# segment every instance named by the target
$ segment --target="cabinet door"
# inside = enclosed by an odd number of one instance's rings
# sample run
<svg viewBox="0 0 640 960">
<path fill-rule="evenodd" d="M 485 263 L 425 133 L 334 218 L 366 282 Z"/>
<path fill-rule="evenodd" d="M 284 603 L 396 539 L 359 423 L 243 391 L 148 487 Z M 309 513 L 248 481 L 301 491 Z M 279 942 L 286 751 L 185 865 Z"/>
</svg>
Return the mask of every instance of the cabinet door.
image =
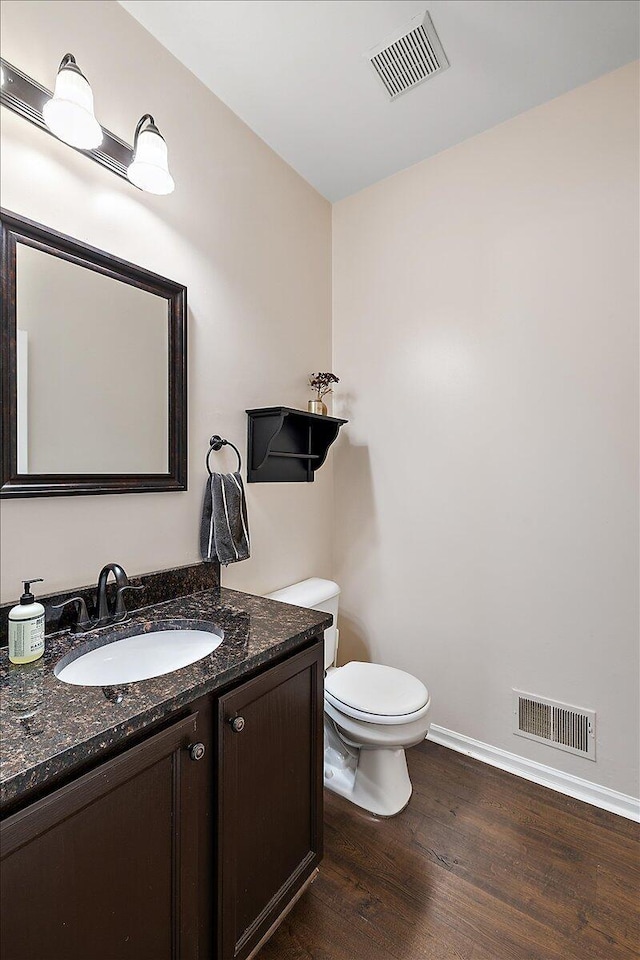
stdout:
<svg viewBox="0 0 640 960">
<path fill-rule="evenodd" d="M 197 880 L 198 771 L 204 764 L 194 763 L 187 747 L 198 739 L 196 713 L 180 721 L 5 820 L 0 827 L 2 920 L 0 938 L 2 960 L 185 960 L 195 960 L 198 953 Z"/>
<path fill-rule="evenodd" d="M 323 668 L 323 646 L 321 641 L 220 698 L 218 714 L 219 730 L 218 851 L 219 959 L 248 958 L 292 902 L 315 870 L 322 854 Z"/>
</svg>

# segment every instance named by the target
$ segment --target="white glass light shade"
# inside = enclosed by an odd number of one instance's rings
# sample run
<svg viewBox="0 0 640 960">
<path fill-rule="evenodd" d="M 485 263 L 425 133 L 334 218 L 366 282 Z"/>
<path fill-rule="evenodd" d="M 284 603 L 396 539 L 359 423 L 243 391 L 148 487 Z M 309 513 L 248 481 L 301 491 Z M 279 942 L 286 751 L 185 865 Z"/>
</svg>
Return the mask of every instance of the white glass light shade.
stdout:
<svg viewBox="0 0 640 960">
<path fill-rule="evenodd" d="M 144 191 L 159 195 L 165 195 L 174 191 L 175 184 L 168 168 L 168 153 L 165 141 L 154 125 L 150 124 L 147 128 L 141 129 L 136 138 L 134 156 L 127 172 L 128 177 L 132 183 Z"/>
<path fill-rule="evenodd" d="M 43 106 L 43 117 L 49 129 L 60 139 L 72 146 L 83 149 L 91 149 L 99 146 L 103 138 L 102 130 L 94 115 L 93 94 L 88 82 L 75 66 L 62 66 L 57 75 L 53 97 Z"/>
</svg>

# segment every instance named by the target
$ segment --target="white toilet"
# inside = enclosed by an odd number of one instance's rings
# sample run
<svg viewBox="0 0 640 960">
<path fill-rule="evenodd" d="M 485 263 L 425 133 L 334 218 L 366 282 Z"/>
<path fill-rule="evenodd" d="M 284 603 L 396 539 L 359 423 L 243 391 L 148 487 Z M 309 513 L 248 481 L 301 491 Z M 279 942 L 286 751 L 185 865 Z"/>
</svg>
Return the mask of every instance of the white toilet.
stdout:
<svg viewBox="0 0 640 960">
<path fill-rule="evenodd" d="M 394 668 L 366 662 L 351 662 L 342 667 L 335 667 L 339 633 L 336 627 L 340 592 L 339 586 L 334 582 L 318 578 L 310 578 L 269 594 L 268 598 L 333 614 L 333 626 L 325 630 L 325 722 L 325 787 L 378 816 L 389 817 L 398 813 L 408 804 L 412 791 L 404 750 L 421 742 L 428 732 L 431 700 L 427 689 L 415 676 Z"/>
</svg>

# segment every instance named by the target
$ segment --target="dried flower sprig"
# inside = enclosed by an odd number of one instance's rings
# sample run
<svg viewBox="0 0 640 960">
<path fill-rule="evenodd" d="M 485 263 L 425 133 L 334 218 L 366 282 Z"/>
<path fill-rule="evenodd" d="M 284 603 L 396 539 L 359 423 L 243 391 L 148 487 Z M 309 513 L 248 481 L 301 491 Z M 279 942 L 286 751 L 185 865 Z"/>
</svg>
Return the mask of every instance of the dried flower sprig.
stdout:
<svg viewBox="0 0 640 960">
<path fill-rule="evenodd" d="M 338 383 L 340 378 L 329 372 L 319 372 L 310 376 L 309 381 L 309 385 L 317 392 L 318 400 L 322 401 L 323 397 L 332 391 L 332 384 Z"/>
</svg>

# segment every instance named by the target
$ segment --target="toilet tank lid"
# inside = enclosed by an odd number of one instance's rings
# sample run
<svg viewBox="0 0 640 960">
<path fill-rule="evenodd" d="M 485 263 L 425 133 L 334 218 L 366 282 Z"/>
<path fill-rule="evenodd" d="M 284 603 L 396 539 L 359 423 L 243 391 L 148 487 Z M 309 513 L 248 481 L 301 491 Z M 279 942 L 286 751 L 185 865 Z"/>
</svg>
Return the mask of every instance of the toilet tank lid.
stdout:
<svg viewBox="0 0 640 960">
<path fill-rule="evenodd" d="M 328 600 L 340 596 L 340 589 L 337 583 L 320 578 L 309 578 L 268 594 L 267 598 L 295 605 L 312 608 Z"/>
</svg>

